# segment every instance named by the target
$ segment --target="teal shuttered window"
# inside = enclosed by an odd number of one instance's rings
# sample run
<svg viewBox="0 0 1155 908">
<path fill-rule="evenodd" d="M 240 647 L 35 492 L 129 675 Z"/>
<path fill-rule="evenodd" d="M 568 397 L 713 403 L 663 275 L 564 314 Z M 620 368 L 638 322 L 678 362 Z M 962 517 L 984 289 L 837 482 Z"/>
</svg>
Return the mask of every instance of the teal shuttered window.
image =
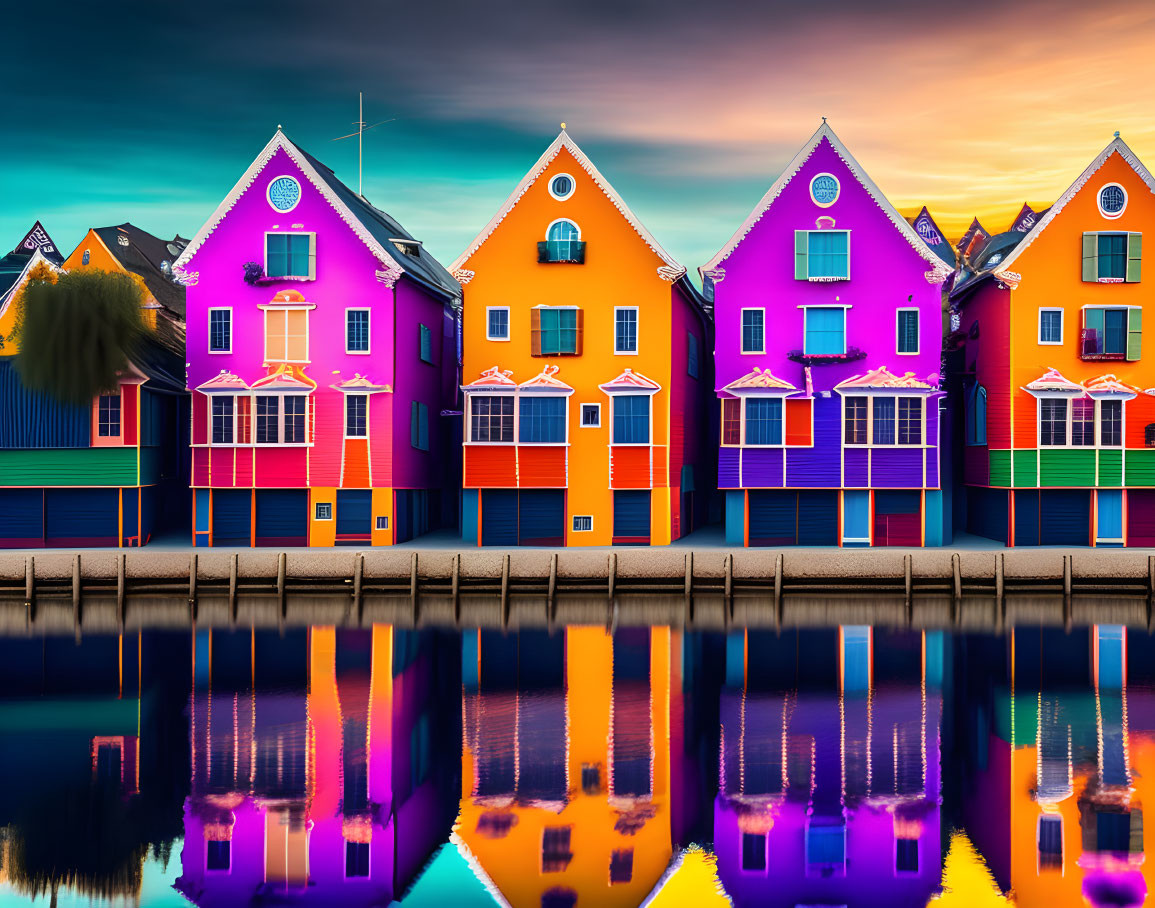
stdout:
<svg viewBox="0 0 1155 908">
<path fill-rule="evenodd" d="M 273 278 L 303 278 L 312 279 L 315 275 L 315 236 L 310 233 L 293 234 L 285 233 L 268 233 L 266 237 L 266 276 Z"/>
<path fill-rule="evenodd" d="M 1084 232 L 1082 240 L 1082 280 L 1089 282 L 1137 282 L 1141 281 L 1142 234 L 1135 232 Z"/>
<path fill-rule="evenodd" d="M 839 307 L 809 307 L 805 310 L 805 326 L 804 353 L 808 355 L 840 355 L 846 353 L 846 309 Z"/>
<path fill-rule="evenodd" d="M 433 356 L 432 333 L 430 328 L 423 324 L 419 324 L 419 355 L 421 360 L 426 363 L 433 364 Z"/>
<path fill-rule="evenodd" d="M 1140 360 L 1142 349 L 1142 309 L 1137 307 L 1089 307 L 1083 310 L 1084 319 L 1081 354 L 1083 359 L 1112 359 L 1134 361 Z"/>
<path fill-rule="evenodd" d="M 849 278 L 849 231 L 839 230 L 823 230 L 819 231 L 797 230 L 795 234 L 795 280 L 845 280 Z"/>
<path fill-rule="evenodd" d="M 900 309 L 897 313 L 897 352 L 901 354 L 916 354 L 919 350 L 919 311 L 915 309 Z"/>
<path fill-rule="evenodd" d="M 414 400 L 411 404 L 411 446 L 419 450 L 429 451 L 429 444 L 428 408 L 425 403 Z"/>
<path fill-rule="evenodd" d="M 531 310 L 531 355 L 579 355 L 582 351 L 583 312 L 579 309 L 566 307 L 538 307 Z"/>
</svg>

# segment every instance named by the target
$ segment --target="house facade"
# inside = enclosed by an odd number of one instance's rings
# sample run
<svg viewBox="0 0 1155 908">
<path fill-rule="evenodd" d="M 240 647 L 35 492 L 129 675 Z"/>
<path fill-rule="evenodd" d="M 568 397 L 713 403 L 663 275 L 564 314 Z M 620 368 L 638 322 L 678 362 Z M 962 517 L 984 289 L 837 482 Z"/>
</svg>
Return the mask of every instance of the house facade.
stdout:
<svg viewBox="0 0 1155 908">
<path fill-rule="evenodd" d="M 453 402 L 457 380 L 456 340 L 458 285 L 409 232 L 338 180 L 334 173 L 278 131 L 174 265 L 188 287 L 187 384 L 192 396 L 193 543 L 197 546 L 392 544 L 405 541 L 437 525 L 446 479 L 447 428 L 440 413 Z"/>
<path fill-rule="evenodd" d="M 726 541 L 733 545 L 936 545 L 943 543 L 943 502 L 940 479 L 939 411 L 943 325 L 942 284 L 952 269 L 893 207 L 824 121 L 727 244 L 701 271 L 705 294 L 714 301 L 716 391 L 722 402 L 717 484 L 725 496 Z"/>
<path fill-rule="evenodd" d="M 465 542 L 482 545 L 547 545 L 666 544 L 700 525 L 707 517 L 710 452 L 706 419 L 712 368 L 709 355 L 710 321 L 684 270 L 655 240 L 564 129 L 452 268 L 464 287 L 464 480 L 462 523 Z"/>
<path fill-rule="evenodd" d="M 968 530 L 1013 545 L 1155 545 L 1155 402 L 1148 359 L 1153 355 L 1143 333 L 1144 308 L 1149 308 L 1144 282 L 1143 235 L 1155 222 L 1155 179 L 1123 141 L 1117 136 L 1031 229 L 999 247 L 993 238 L 979 263 L 956 284 L 951 296 L 964 340 L 961 406 L 965 408 L 965 473 Z"/>
</svg>

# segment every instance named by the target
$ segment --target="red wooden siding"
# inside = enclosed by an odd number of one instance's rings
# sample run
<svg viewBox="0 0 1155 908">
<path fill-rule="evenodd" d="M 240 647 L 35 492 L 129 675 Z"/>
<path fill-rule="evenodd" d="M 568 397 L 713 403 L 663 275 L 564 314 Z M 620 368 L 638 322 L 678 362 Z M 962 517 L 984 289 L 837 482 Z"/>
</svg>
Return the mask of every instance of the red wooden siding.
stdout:
<svg viewBox="0 0 1155 908">
<path fill-rule="evenodd" d="M 388 392 L 370 395 L 369 402 L 370 436 L 372 440 L 370 447 L 370 459 L 373 485 L 377 487 L 392 487 L 392 412 L 394 395 Z"/>
<path fill-rule="evenodd" d="M 468 444 L 465 448 L 465 473 L 464 486 L 473 488 L 484 487 L 512 488 L 517 486 L 516 452 L 514 445 L 477 446 Z"/>
<path fill-rule="evenodd" d="M 566 460 L 567 448 L 559 446 L 539 446 L 523 445 L 518 447 L 518 485 L 523 488 L 566 488 Z"/>
<path fill-rule="evenodd" d="M 786 399 L 785 404 L 785 444 L 807 446 L 812 445 L 812 399 Z"/>
<path fill-rule="evenodd" d="M 312 395 L 311 403 L 314 415 L 312 440 L 314 444 L 309 453 L 309 482 L 316 487 L 337 487 L 341 482 L 341 461 L 344 443 L 344 395 L 335 391 L 319 390 Z M 262 485 L 270 485 L 262 471 L 257 471 Z"/>
<path fill-rule="evenodd" d="M 344 448 L 344 467 L 341 485 L 347 488 L 367 488 L 369 484 L 369 462 L 368 439 L 355 438 L 345 439 Z"/>
<path fill-rule="evenodd" d="M 617 489 L 651 489 L 651 450 L 649 446 L 611 446 L 611 462 L 610 467 L 611 487 Z"/>
<path fill-rule="evenodd" d="M 207 487 L 209 483 L 210 448 L 199 447 L 193 449 L 192 456 L 192 485 L 199 487 Z"/>
<path fill-rule="evenodd" d="M 192 417 L 192 444 L 197 445 L 207 444 L 208 439 L 208 430 L 210 399 L 207 395 L 197 392 L 193 392 L 191 405 Z"/>
<path fill-rule="evenodd" d="M 138 385 L 121 385 L 122 407 L 122 426 L 123 444 L 128 445 L 138 445 L 138 409 L 140 389 Z"/>
<path fill-rule="evenodd" d="M 255 447 L 257 486 L 262 487 L 283 488 L 306 487 L 306 461 L 308 449 L 304 447 Z"/>
</svg>

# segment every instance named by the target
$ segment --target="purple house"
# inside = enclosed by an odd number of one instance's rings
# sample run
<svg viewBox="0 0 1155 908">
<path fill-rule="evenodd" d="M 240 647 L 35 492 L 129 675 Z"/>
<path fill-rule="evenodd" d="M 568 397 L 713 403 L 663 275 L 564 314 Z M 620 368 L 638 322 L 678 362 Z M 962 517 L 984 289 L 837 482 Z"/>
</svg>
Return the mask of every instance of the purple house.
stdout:
<svg viewBox="0 0 1155 908">
<path fill-rule="evenodd" d="M 722 402 L 718 484 L 726 499 L 726 541 L 734 545 L 942 545 L 944 518 L 940 478 L 939 411 L 943 325 L 941 286 L 953 268 L 938 257 L 874 184 L 824 121 L 720 252 L 701 270 L 706 296 L 714 301 L 717 392 Z"/>
<path fill-rule="evenodd" d="M 457 381 L 456 329 L 460 286 L 414 237 L 278 131 L 173 265 L 187 287 L 187 384 L 192 396 L 193 545 L 387 545 L 406 541 L 436 524 L 439 490 L 458 485 L 446 471 L 455 425 L 439 415 L 455 401 Z M 447 513 L 456 513 L 457 500 L 444 502 Z"/>
</svg>

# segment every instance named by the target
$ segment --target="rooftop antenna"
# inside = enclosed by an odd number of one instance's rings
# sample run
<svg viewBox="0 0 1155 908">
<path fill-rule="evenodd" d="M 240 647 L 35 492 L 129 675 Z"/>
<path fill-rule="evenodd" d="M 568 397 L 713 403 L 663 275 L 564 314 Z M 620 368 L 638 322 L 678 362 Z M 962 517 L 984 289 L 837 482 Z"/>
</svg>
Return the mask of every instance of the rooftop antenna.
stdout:
<svg viewBox="0 0 1155 908">
<path fill-rule="evenodd" d="M 352 124 L 357 127 L 357 131 L 331 140 L 336 141 L 357 136 L 358 140 L 358 195 L 363 198 L 362 185 L 363 159 L 363 133 L 377 126 L 396 120 L 398 118 L 391 118 L 369 125 L 365 123 L 363 116 L 363 92 L 359 92 L 359 119 Z"/>
</svg>

